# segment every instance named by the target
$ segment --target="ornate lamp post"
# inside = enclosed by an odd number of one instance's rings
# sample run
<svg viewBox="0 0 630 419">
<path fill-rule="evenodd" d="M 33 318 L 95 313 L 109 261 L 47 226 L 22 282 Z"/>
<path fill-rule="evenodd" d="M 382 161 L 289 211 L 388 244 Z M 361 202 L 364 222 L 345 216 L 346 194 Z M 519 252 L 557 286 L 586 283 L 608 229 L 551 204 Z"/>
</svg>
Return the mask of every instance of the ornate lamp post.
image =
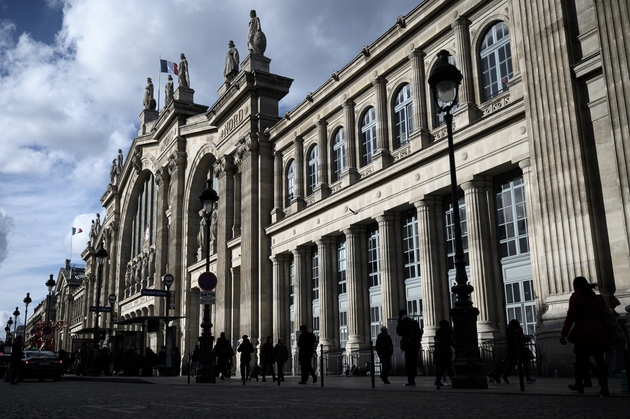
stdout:
<svg viewBox="0 0 630 419">
<path fill-rule="evenodd" d="M 111 308 L 110 317 L 110 324 L 109 341 L 111 348 L 112 355 L 114 366 L 114 370 L 116 370 L 116 343 L 113 338 L 114 334 L 113 335 L 114 315 L 114 306 L 117 299 L 116 294 L 111 293 L 113 294 L 109 294 L 108 299 Z"/>
<path fill-rule="evenodd" d="M 32 300 L 30 297 L 30 293 L 27 293 L 26 297 L 23 300 L 23 301 L 25 305 L 25 310 L 24 327 L 23 336 L 24 334 L 24 344 L 26 347 L 26 331 L 28 316 L 28 307 Z"/>
<path fill-rule="evenodd" d="M 104 260 L 108 257 L 108 252 L 103 246 L 103 242 L 101 241 L 95 253 L 95 255 L 98 267 L 97 281 L 96 314 L 94 337 L 94 345 L 98 346 L 100 341 L 99 330 L 100 306 L 101 291 L 102 275 Z"/>
<path fill-rule="evenodd" d="M 212 323 L 210 321 L 210 304 L 204 304 L 204 312 L 202 326 L 203 330 L 202 334 L 199 338 L 202 357 L 202 363 L 203 367 L 197 372 L 196 382 L 200 383 L 215 382 L 215 377 L 214 370 L 212 366 L 212 344 L 214 339 L 211 334 Z M 204 216 L 206 223 L 205 229 L 206 241 L 205 245 L 206 249 L 206 272 L 209 272 L 210 246 L 210 226 L 212 213 L 214 209 L 214 205 L 219 199 L 218 194 L 212 189 L 212 179 L 206 180 L 206 187 L 202 192 L 199 198 L 204 207 Z"/>
<path fill-rule="evenodd" d="M 5 330 L 6 335 L 5 340 L 5 346 L 6 346 L 10 345 L 11 331 L 10 325 L 8 321 L 7 324 L 7 325 L 4 330 Z M 12 320 L 10 319 L 9 320 L 12 324 Z"/>
<path fill-rule="evenodd" d="M 50 274 L 50 276 L 48 280 L 45 284 L 47 287 L 49 292 L 47 297 L 46 314 L 46 323 L 47 325 L 50 321 L 50 309 L 51 303 L 52 291 L 56 284 L 55 280 L 53 278 L 53 274 Z"/>
<path fill-rule="evenodd" d="M 457 104 L 459 85 L 462 79 L 462 74 L 456 67 L 448 62 L 450 54 L 445 50 L 441 50 L 438 54 L 438 60 L 429 77 L 428 82 L 438 109 L 443 113 L 447 128 L 449 158 L 455 246 L 455 254 L 456 284 L 451 288 L 457 299 L 450 312 L 454 325 L 456 358 L 454 363 L 456 374 L 452 382 L 453 388 L 487 388 L 487 381 L 482 372 L 482 363 L 479 352 L 476 322 L 479 310 L 474 307 L 470 297 L 473 287 L 469 284 L 466 271 L 462 241 L 458 200 L 458 188 L 454 152 L 452 123 L 453 119 L 451 111 Z"/>
<path fill-rule="evenodd" d="M 20 314 L 18 307 L 16 307 L 15 311 L 12 313 L 15 319 L 14 326 L 14 336 L 17 337 L 17 332 L 16 334 L 17 326 L 17 318 Z"/>
</svg>

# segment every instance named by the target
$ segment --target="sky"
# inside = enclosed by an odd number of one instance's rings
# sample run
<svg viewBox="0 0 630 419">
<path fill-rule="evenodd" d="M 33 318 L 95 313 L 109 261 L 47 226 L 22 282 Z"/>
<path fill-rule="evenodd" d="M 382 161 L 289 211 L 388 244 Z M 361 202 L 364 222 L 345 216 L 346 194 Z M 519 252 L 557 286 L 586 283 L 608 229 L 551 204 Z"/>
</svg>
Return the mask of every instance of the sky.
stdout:
<svg viewBox="0 0 630 419">
<path fill-rule="evenodd" d="M 17 306 L 21 314 L 17 323 L 23 325 L 25 310 L 23 300 L 28 291 L 33 301 L 29 307 L 29 316 L 48 293 L 45 283 L 52 273 L 55 279 L 68 258 L 72 264 L 85 265 L 79 254 L 85 249 L 91 222 L 99 212 L 104 219 L 104 210 L 99 202 L 109 184 L 109 169 L 120 148 L 126 157 L 138 129 L 146 77 L 152 77 L 156 92 L 162 94 L 167 75 L 159 75 L 159 58 L 178 62 L 180 53 L 186 53 L 196 103 L 212 106 L 218 96 L 217 91 L 223 82 L 223 68 L 228 40 L 234 40 L 242 61 L 246 57 L 249 11 L 255 8 L 267 40 L 266 56 L 271 58 L 270 72 L 295 79 L 290 92 L 280 103 L 280 115 L 293 108 L 330 78 L 333 71 L 340 69 L 394 25 L 398 16 L 409 14 L 422 0 L 10 0 L 0 0 L 0 331 Z M 71 235 L 72 227 L 83 229 L 83 233 Z"/>
</svg>

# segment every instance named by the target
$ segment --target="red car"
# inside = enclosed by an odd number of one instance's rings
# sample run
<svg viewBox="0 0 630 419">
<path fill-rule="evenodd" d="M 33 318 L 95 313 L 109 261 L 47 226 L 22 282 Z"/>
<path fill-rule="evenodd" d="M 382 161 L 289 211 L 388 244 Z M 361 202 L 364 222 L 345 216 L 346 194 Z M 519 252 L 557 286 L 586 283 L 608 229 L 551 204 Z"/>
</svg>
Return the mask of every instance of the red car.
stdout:
<svg viewBox="0 0 630 419">
<path fill-rule="evenodd" d="M 24 351 L 24 355 L 21 374 L 20 373 L 19 381 L 30 378 L 43 381 L 47 378 L 51 378 L 54 381 L 60 381 L 63 371 L 62 360 L 56 356 L 54 352 L 48 351 L 26 350 L 28 351 Z"/>
</svg>

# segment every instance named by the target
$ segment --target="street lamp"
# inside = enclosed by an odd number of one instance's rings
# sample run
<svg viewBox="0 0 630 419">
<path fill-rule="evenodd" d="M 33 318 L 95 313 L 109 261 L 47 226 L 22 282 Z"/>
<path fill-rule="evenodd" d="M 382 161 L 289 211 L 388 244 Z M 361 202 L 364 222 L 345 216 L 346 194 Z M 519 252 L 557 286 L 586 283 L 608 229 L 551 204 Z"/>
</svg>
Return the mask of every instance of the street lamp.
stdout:
<svg viewBox="0 0 630 419">
<path fill-rule="evenodd" d="M 97 284 L 96 311 L 96 316 L 94 338 L 94 345 L 98 346 L 100 340 L 99 331 L 100 304 L 101 292 L 102 273 L 104 261 L 108 256 L 108 252 L 103 246 L 103 241 L 101 241 L 95 253 L 95 255 L 98 267 Z"/>
<path fill-rule="evenodd" d="M 452 292 L 457 296 L 456 302 L 450 312 L 454 324 L 453 328 L 456 354 L 454 365 L 457 374 L 452 381 L 453 388 L 487 388 L 487 381 L 482 372 L 482 363 L 479 352 L 476 322 L 479 310 L 473 306 L 470 296 L 474 288 L 469 284 L 465 266 L 460 221 L 458 199 L 458 188 L 454 152 L 452 123 L 453 119 L 451 111 L 457 105 L 459 85 L 463 77 L 460 71 L 453 65 L 448 62 L 450 55 L 448 51 L 442 49 L 438 54 L 438 60 L 429 77 L 428 81 L 438 110 L 444 113 L 444 118 L 447 128 L 453 219 L 454 226 L 456 283 L 452 288 Z"/>
<path fill-rule="evenodd" d="M 6 335 L 5 340 L 5 346 L 11 345 L 10 344 L 10 338 L 11 336 L 10 329 L 11 331 L 9 323 L 7 321 L 7 325 L 4 330 L 5 330 Z"/>
<path fill-rule="evenodd" d="M 15 319 L 14 332 L 14 336 L 17 337 L 16 328 L 17 330 L 17 318 L 20 314 L 18 307 L 16 307 L 15 311 L 12 313 Z"/>
<path fill-rule="evenodd" d="M 211 334 L 212 323 L 210 321 L 210 304 L 204 304 L 204 312 L 202 325 L 203 331 L 199 339 L 201 346 L 203 368 L 198 371 L 196 378 L 196 382 L 201 383 L 215 382 L 215 375 L 212 366 L 212 344 L 214 339 Z M 205 230 L 206 241 L 205 245 L 206 249 L 206 272 L 209 272 L 210 248 L 210 228 L 211 218 L 215 203 L 219 200 L 218 194 L 213 190 L 212 183 L 212 179 L 207 179 L 206 183 L 206 187 L 202 192 L 199 198 L 204 208 L 204 216 L 206 223 Z"/>
<path fill-rule="evenodd" d="M 25 310 L 24 327 L 23 336 L 24 334 L 24 345 L 26 345 L 26 331 L 28 316 L 27 317 L 28 311 L 28 307 L 32 300 L 30 297 L 30 293 L 27 293 L 26 297 L 23 300 L 23 301 L 25 305 Z"/>
<path fill-rule="evenodd" d="M 53 274 L 50 274 L 49 278 L 46 282 L 45 284 L 48 288 L 49 293 L 48 294 L 47 298 L 46 313 L 46 324 L 48 324 L 50 320 L 50 311 L 51 301 L 52 291 L 56 284 L 55 280 L 53 278 Z"/>
</svg>

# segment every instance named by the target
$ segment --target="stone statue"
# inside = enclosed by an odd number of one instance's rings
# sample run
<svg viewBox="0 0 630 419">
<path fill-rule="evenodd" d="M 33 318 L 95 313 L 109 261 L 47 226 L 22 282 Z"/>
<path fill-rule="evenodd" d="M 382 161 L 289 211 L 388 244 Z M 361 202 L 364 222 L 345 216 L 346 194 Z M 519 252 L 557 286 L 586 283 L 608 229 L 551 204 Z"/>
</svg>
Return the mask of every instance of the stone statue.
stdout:
<svg viewBox="0 0 630 419">
<path fill-rule="evenodd" d="M 96 233 L 98 234 L 100 230 L 101 225 L 100 218 L 100 214 L 98 213 L 96 213 L 96 224 L 95 229 L 96 227 Z"/>
<path fill-rule="evenodd" d="M 226 55 L 224 70 L 224 78 L 227 83 L 231 83 L 231 81 L 235 78 L 239 71 L 239 63 L 240 63 L 238 50 L 236 48 L 234 43 L 231 39 L 228 44 L 229 49 Z"/>
<path fill-rule="evenodd" d="M 164 107 L 168 106 L 173 100 L 174 95 L 173 80 L 171 75 L 168 75 L 168 80 L 165 86 L 165 102 Z"/>
<path fill-rule="evenodd" d="M 146 109 L 155 110 L 156 106 L 156 103 L 154 97 L 154 89 L 153 84 L 151 78 L 147 78 L 147 85 L 145 88 L 143 102 L 145 110 Z"/>
<path fill-rule="evenodd" d="M 113 184 L 115 183 L 115 178 L 117 174 L 117 167 L 116 160 L 115 158 L 112 162 L 112 165 L 110 171 L 110 183 Z"/>
<path fill-rule="evenodd" d="M 266 49 L 266 43 L 267 45 L 266 37 L 261 29 L 260 19 L 256 15 L 256 11 L 251 9 L 250 14 L 251 19 L 249 23 L 248 40 L 248 48 L 250 53 L 253 53 L 263 55 Z"/>
<path fill-rule="evenodd" d="M 206 234 L 206 217 L 204 216 L 204 212 L 203 208 L 199 213 L 200 215 L 200 219 L 199 232 L 197 236 L 198 248 L 198 260 L 202 260 L 204 256 L 205 252 Z"/>
<path fill-rule="evenodd" d="M 119 148 L 118 152 L 116 164 L 116 174 L 118 175 L 122 174 L 123 168 L 123 162 L 124 162 L 122 150 L 120 149 Z"/>
<path fill-rule="evenodd" d="M 178 81 L 180 87 L 185 87 L 190 88 L 190 80 L 189 76 L 188 63 L 184 53 L 181 53 L 180 58 L 181 60 L 178 69 L 179 74 Z"/>
<path fill-rule="evenodd" d="M 96 225 L 94 220 L 92 220 L 92 223 L 90 228 L 89 237 L 89 243 L 93 246 L 95 243 L 96 238 L 97 234 Z"/>
<path fill-rule="evenodd" d="M 149 284 L 152 285 L 155 281 L 155 255 L 156 257 L 155 249 L 151 248 L 150 247 L 148 258 L 149 280 Z"/>
<path fill-rule="evenodd" d="M 149 280 L 149 271 L 148 260 L 148 256 L 145 252 L 142 255 L 142 284 L 147 287 Z"/>
</svg>

